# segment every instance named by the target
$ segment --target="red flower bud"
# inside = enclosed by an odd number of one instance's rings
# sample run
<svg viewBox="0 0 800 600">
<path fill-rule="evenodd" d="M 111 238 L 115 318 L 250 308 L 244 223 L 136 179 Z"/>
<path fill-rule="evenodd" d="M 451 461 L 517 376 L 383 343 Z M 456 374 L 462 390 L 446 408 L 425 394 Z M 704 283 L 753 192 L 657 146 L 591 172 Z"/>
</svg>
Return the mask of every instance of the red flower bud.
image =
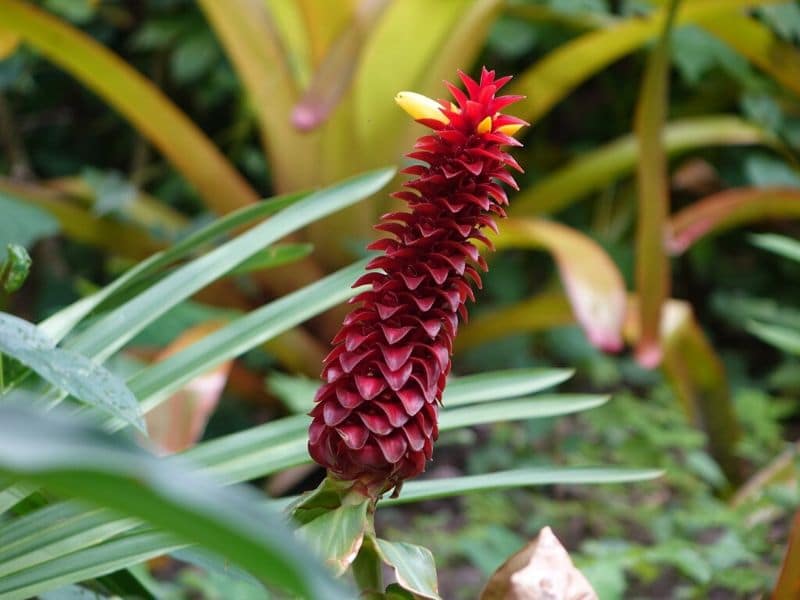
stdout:
<svg viewBox="0 0 800 600">
<path fill-rule="evenodd" d="M 420 137 L 408 157 L 418 162 L 402 171 L 414 177 L 392 196 L 407 202 L 411 211 L 385 214 L 376 229 L 393 235 L 370 244 L 369 248 L 383 252 L 367 265 L 372 270 L 354 284 L 372 286 L 351 300 L 360 305 L 347 316 L 324 363 L 323 384 L 316 396 L 309 433 L 309 451 L 314 460 L 340 479 L 358 481 L 381 492 L 423 472 L 438 434 L 437 413 L 451 364 L 453 341 L 460 319 L 467 319 L 466 299 L 474 300 L 472 285 L 482 286 L 478 270 L 486 270 L 486 264 L 472 240 L 491 245 L 482 232 L 484 226 L 496 231 L 494 216 L 503 217 L 508 200 L 501 182 L 518 189 L 506 166 L 522 171 L 517 163 L 502 147 L 522 145 L 512 136 L 525 122 L 499 112 L 520 97 L 495 95 L 510 78 L 495 79 L 494 72 L 483 69 L 479 83 L 459 72 L 467 93 L 446 82 L 456 104 L 434 101 L 410 92 L 398 94 L 397 102 L 434 133 Z"/>
</svg>

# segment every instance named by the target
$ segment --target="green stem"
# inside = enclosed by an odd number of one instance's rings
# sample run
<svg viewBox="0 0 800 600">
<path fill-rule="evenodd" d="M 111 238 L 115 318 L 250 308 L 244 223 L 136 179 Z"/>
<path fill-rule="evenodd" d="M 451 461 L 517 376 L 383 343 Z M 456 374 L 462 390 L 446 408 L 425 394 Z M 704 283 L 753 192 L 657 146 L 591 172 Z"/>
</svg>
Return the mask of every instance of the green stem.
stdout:
<svg viewBox="0 0 800 600">
<path fill-rule="evenodd" d="M 352 572 L 360 592 L 359 599 L 364 600 L 380 600 L 384 598 L 383 590 L 382 563 L 376 551 L 374 544 L 374 525 L 373 520 L 374 512 L 370 511 L 368 516 L 369 525 L 365 534 L 363 543 L 357 556 L 352 565 Z"/>
</svg>

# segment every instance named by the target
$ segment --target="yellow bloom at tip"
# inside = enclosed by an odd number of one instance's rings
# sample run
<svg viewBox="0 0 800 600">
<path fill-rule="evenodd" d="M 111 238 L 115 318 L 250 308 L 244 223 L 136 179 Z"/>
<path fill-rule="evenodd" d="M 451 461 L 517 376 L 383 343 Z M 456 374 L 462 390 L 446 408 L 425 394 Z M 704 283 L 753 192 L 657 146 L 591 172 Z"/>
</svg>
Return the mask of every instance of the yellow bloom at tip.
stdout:
<svg viewBox="0 0 800 600">
<path fill-rule="evenodd" d="M 429 119 L 441 122 L 446 124 L 450 120 L 441 112 L 442 108 L 440 104 L 434 100 L 421 94 L 407 91 L 401 91 L 395 97 L 395 102 L 415 120 L 425 119 Z"/>
<path fill-rule="evenodd" d="M 521 124 L 507 124 L 509 125 L 504 125 L 497 128 L 497 131 L 506 135 L 512 136 L 520 130 L 524 126 Z"/>
</svg>

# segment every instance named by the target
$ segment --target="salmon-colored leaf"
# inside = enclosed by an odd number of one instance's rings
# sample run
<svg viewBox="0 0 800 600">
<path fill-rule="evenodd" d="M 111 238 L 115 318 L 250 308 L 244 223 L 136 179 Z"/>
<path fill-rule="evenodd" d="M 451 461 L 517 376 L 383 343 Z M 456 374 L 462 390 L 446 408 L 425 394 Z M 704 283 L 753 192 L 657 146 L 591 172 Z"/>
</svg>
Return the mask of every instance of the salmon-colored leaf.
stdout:
<svg viewBox="0 0 800 600">
<path fill-rule="evenodd" d="M 552 253 L 558 266 L 562 281 L 576 316 L 593 344 L 604 350 L 617 351 L 623 346 L 621 332 L 625 314 L 626 294 L 624 281 L 617 267 L 599 244 L 578 231 L 557 223 L 540 219 L 511 218 L 504 222 L 500 233 L 492 238 L 499 249 L 513 247 L 543 248 Z"/>
<path fill-rule="evenodd" d="M 166 455 L 189 449 L 201 438 L 206 426 L 218 403 L 232 366 L 232 361 L 228 360 L 218 365 L 214 369 L 196 377 L 184 385 L 161 404 L 147 413 L 146 418 L 150 438 Z M 219 328 L 222 324 L 211 322 L 195 326 L 185 332 L 157 356 L 158 362 L 186 348 Z"/>
<path fill-rule="evenodd" d="M 697 201 L 674 214 L 669 220 L 666 244 L 669 251 L 673 254 L 681 254 L 700 239 L 740 225 L 763 220 L 786 218 L 800 218 L 800 190 L 793 188 L 737 188 L 717 193 Z"/>
</svg>

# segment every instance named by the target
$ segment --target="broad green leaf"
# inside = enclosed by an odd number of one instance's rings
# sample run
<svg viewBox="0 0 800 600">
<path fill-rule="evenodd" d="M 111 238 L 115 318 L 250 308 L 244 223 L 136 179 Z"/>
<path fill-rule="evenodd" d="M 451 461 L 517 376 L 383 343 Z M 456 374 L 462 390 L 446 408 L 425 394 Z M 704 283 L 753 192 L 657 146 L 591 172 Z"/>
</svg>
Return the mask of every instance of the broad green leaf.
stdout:
<svg viewBox="0 0 800 600">
<path fill-rule="evenodd" d="M 28 276 L 32 262 L 30 256 L 24 247 L 16 244 L 8 244 L 6 248 L 6 256 L 4 261 L 0 261 L 0 284 L 6 293 L 13 293 L 21 288 Z"/>
<path fill-rule="evenodd" d="M 761 323 L 753 321 L 746 324 L 746 329 L 751 333 L 766 342 L 786 352 L 800 356 L 800 331 L 770 324 Z"/>
<path fill-rule="evenodd" d="M 584 34 L 558 47 L 523 73 L 509 89 L 509 93 L 525 95 L 526 99 L 515 105 L 512 112 L 532 123 L 539 119 L 583 82 L 615 61 L 643 46 L 649 40 L 656 37 L 662 29 L 666 14 L 662 8 L 651 15 L 621 20 L 603 29 Z M 744 8 L 775 3 L 781 0 L 705 0 L 686 3 L 678 12 L 676 19 L 677 24 L 697 22 L 703 19 L 712 20 L 721 15 L 738 13 Z"/>
<path fill-rule="evenodd" d="M 37 595 L 42 600 L 106 600 L 110 597 L 77 585 L 70 585 L 59 589 Z"/>
<path fill-rule="evenodd" d="M 284 209 L 273 217 L 180 268 L 126 303 L 100 318 L 84 331 L 68 341 L 68 347 L 99 360 L 106 359 L 127 343 L 135 334 L 179 302 L 188 298 L 201 289 L 238 265 L 264 247 L 311 222 L 365 198 L 385 185 L 395 173 L 392 169 L 382 169 L 366 175 L 355 177 L 310 195 Z"/>
<path fill-rule="evenodd" d="M 0 516 L 35 491 L 35 486 L 17 484 L 7 485 L 0 481 Z"/>
<path fill-rule="evenodd" d="M 313 245 L 305 243 L 295 243 L 293 244 L 278 244 L 257 253 L 241 263 L 228 274 L 233 275 L 237 275 L 250 273 L 256 271 L 287 265 L 297 261 L 310 255 L 313 250 Z"/>
<path fill-rule="evenodd" d="M 41 238 L 56 234 L 59 230 L 58 223 L 51 215 L 39 208 L 22 202 L 7 193 L 0 193 L 0 213 L 3 217 L 0 221 L 0 248 L 3 252 L 8 244 L 17 244 L 25 247 L 30 245 Z M 0 261 L 4 255 L 0 253 Z"/>
<path fill-rule="evenodd" d="M 500 232 L 492 237 L 497 248 L 544 248 L 555 258 L 565 290 L 578 320 L 585 330 L 590 341 L 599 348 L 610 351 L 619 351 L 622 346 L 621 331 L 626 309 L 626 287 L 621 274 L 614 263 L 601 246 L 583 233 L 555 222 L 538 219 L 512 218 L 505 222 Z"/>
<path fill-rule="evenodd" d="M 299 89 L 305 89 L 310 79 L 312 66 L 311 61 L 311 41 L 305 29 L 303 18 L 302 9 L 299 2 L 286 2 L 282 0 L 265 0 L 271 23 L 274 25 L 275 33 L 280 39 L 281 46 L 285 49 L 285 55 L 292 77 L 297 83 Z"/>
<path fill-rule="evenodd" d="M 653 368 L 661 361 L 661 352 L 659 331 L 662 306 L 669 294 L 670 284 L 670 267 L 663 245 L 662 237 L 670 210 L 669 186 L 666 154 L 663 146 L 662 131 L 667 116 L 669 63 L 670 59 L 670 36 L 676 10 L 681 0 L 670 0 L 661 35 L 648 60 L 640 90 L 634 122 L 634 129 L 638 140 L 639 158 L 637 165 L 637 205 L 638 209 L 635 248 L 636 259 L 635 272 L 636 287 L 639 298 L 639 336 L 636 347 L 636 358 L 642 365 Z"/>
<path fill-rule="evenodd" d="M 666 244 L 669 251 L 674 254 L 681 254 L 700 239 L 742 225 L 762 220 L 800 217 L 800 190 L 792 188 L 737 188 L 723 191 L 696 201 L 673 215 L 669 220 Z"/>
<path fill-rule="evenodd" d="M 376 545 L 377 550 L 383 561 L 394 569 L 395 577 L 399 585 L 421 598 L 436 600 L 440 598 L 438 591 L 437 577 L 434 558 L 430 550 L 421 546 L 402 542 L 391 542 L 377 538 Z"/>
<path fill-rule="evenodd" d="M 301 596 L 314 597 L 346 598 L 340 588 L 321 567 L 309 561 L 307 552 L 297 541 L 280 516 L 260 506 L 259 496 L 246 489 L 221 488 L 215 481 L 186 468 L 185 464 L 172 460 L 160 460 L 133 446 L 62 416 L 34 413 L 19 407 L 0 407 L 0 472 L 139 518 L 190 543 L 196 543 L 227 558 L 265 581 L 273 583 Z M 14 577 L 0 581 L 0 592 L 7 582 Z"/>
<path fill-rule="evenodd" d="M 561 484 L 565 485 L 627 483 L 655 479 L 664 473 L 658 470 L 590 467 L 581 468 L 569 467 L 530 467 L 521 469 L 478 475 L 417 481 L 412 481 L 405 483 L 399 497 L 380 500 L 382 505 L 395 505 L 493 490 L 513 489 L 528 486 Z"/>
<path fill-rule="evenodd" d="M 570 163 L 517 194 L 511 203 L 509 211 L 510 216 L 519 216 L 558 212 L 582 197 L 599 190 L 631 172 L 636 165 L 638 157 L 638 143 L 634 134 L 628 134 L 596 149 L 582 154 Z M 780 149 L 780 142 L 768 132 L 737 117 L 721 115 L 694 117 L 669 122 L 663 129 L 663 143 L 666 154 L 671 157 L 694 149 L 717 145 L 748 145 L 761 144 Z"/>
<path fill-rule="evenodd" d="M 783 236 L 774 234 L 760 234 L 751 236 L 752 243 L 761 248 L 767 250 L 795 261 L 800 262 L 800 241 Z"/>
<path fill-rule="evenodd" d="M 368 527 L 367 511 L 369 502 L 365 499 L 361 503 L 346 504 L 333 510 L 329 510 L 298 529 L 299 534 L 309 545 L 320 559 L 338 576 L 343 574 L 355 559 L 363 540 Z"/>
<path fill-rule="evenodd" d="M 257 194 L 197 126 L 193 123 L 154 85 L 116 55 L 79 30 L 26 2 L 19 0 L 2 0 L 3 27 L 17 34 L 49 59 L 67 71 L 96 93 L 129 120 L 149 141 L 165 155 L 194 187 L 211 209 L 223 213 L 258 200 Z"/>
<path fill-rule="evenodd" d="M 507 401 L 497 401 L 464 408 L 442 411 L 440 415 L 439 426 L 442 431 L 501 421 L 546 418 L 588 410 L 602 405 L 608 401 L 608 396 L 580 395 L 548 395 Z"/>
<path fill-rule="evenodd" d="M 15 359 L 31 369 L 57 388 L 94 407 L 110 414 L 144 431 L 145 426 L 135 397 L 122 381 L 106 369 L 78 353 L 56 347 L 54 342 L 33 324 L 6 313 L 0 313 L 0 352 Z"/>
</svg>

